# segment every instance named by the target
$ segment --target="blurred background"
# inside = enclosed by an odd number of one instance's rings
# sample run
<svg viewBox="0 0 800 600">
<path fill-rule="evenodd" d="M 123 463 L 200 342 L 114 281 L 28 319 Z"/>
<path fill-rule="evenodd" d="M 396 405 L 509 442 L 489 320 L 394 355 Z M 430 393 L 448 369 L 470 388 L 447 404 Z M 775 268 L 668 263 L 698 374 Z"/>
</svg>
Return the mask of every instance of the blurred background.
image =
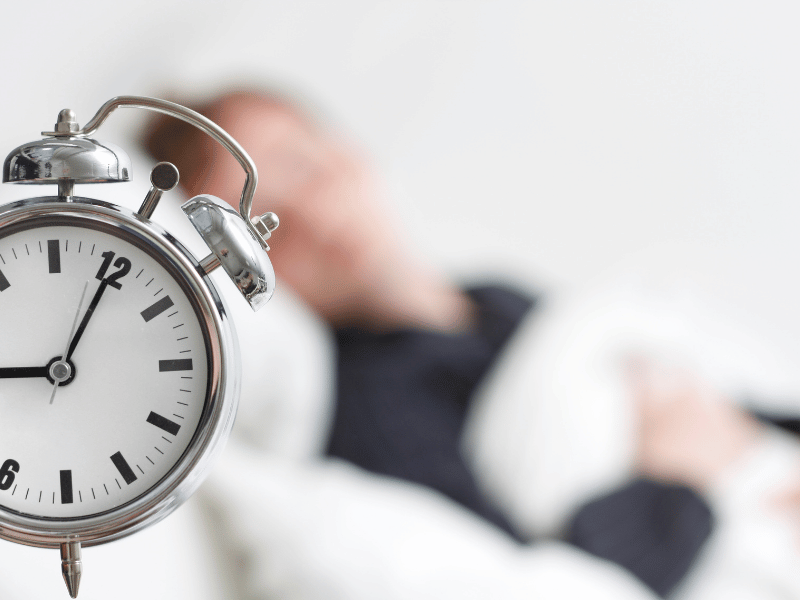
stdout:
<svg viewBox="0 0 800 600">
<path fill-rule="evenodd" d="M 758 330 L 783 351 L 800 360 L 800 275 L 795 267 L 800 253 L 800 183 L 796 166 L 800 158 L 800 39 L 797 35 L 800 8 L 793 2 L 663 2 L 359 1 L 319 2 L 138 0 L 116 5 L 78 0 L 68 3 L 44 0 L 35 4 L 15 3 L 5 7 L 0 21 L 0 55 L 4 57 L 2 141 L 8 151 L 51 127 L 60 108 L 74 108 L 82 124 L 109 98 L 119 94 L 208 96 L 227 85 L 244 82 L 270 84 L 308 101 L 327 120 L 351 136 L 372 158 L 413 246 L 460 277 L 500 271 L 556 292 L 572 290 L 622 271 L 642 273 L 653 279 L 685 282 Z M 119 111 L 104 128 L 104 139 L 126 145 L 145 117 L 136 111 Z M 0 190 L 1 201 L 30 195 L 28 190 L 6 186 Z M 146 188 L 147 175 L 135 173 L 136 204 Z"/>
<path fill-rule="evenodd" d="M 51 129 L 61 108 L 73 108 L 83 125 L 109 97 L 126 94 L 203 100 L 232 85 L 271 86 L 298 98 L 364 150 L 381 178 L 385 195 L 413 247 L 455 277 L 474 281 L 488 274 L 509 278 L 558 296 L 577 294 L 620 278 L 684 292 L 759 337 L 789 364 L 800 364 L 800 235 L 800 176 L 800 5 L 793 2 L 639 0 L 515 2 L 508 0 L 368 1 L 136 0 L 123 3 L 41 0 L 4 6 L 0 15 L 0 55 L 3 59 L 0 141 L 5 153 Z M 140 111 L 119 110 L 97 136 L 133 151 L 147 115 Z M 149 186 L 147 169 L 135 171 L 127 205 L 137 208 Z M 55 191 L 0 185 L 0 203 Z M 78 194 L 105 199 L 100 189 L 78 189 Z"/>
</svg>

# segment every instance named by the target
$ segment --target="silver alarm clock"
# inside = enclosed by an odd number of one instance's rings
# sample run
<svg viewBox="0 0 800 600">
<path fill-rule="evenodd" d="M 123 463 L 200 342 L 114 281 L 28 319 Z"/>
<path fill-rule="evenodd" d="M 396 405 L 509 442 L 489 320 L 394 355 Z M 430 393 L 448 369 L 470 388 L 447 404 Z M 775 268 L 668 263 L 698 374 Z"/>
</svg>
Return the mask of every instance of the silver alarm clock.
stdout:
<svg viewBox="0 0 800 600">
<path fill-rule="evenodd" d="M 77 597 L 82 569 L 79 549 L 120 539 L 169 515 L 197 489 L 229 434 L 235 415 L 241 378 L 234 326 L 208 274 L 222 266 L 255 311 L 272 296 L 275 281 L 266 241 L 279 222 L 273 213 L 251 219 L 250 211 L 257 182 L 256 166 L 246 152 L 222 128 L 186 107 L 153 98 L 122 96 L 108 101 L 82 129 L 71 110 L 60 111 L 54 132 L 43 132 L 44 138 L 14 149 L 4 161 L 2 182 L 58 185 L 58 195 L 16 201 L 0 207 L 0 539 L 61 551 L 63 575 L 71 597 Z M 168 163 L 157 164 L 150 176 L 153 186 L 136 212 L 104 201 L 74 196 L 74 184 L 119 182 L 131 179 L 130 161 L 123 150 L 90 137 L 119 106 L 149 109 L 190 122 L 223 145 L 241 164 L 247 175 L 238 214 L 212 196 L 200 195 L 183 204 L 183 211 L 210 249 L 206 257 L 194 257 L 179 241 L 151 220 L 162 194 L 178 184 L 177 168 Z"/>
</svg>

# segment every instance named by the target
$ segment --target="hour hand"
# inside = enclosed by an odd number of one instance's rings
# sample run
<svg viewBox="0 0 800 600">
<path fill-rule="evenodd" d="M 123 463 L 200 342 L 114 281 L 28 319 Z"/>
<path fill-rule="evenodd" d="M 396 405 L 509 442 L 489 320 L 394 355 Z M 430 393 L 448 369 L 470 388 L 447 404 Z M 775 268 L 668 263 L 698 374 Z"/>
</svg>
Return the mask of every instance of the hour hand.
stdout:
<svg viewBox="0 0 800 600">
<path fill-rule="evenodd" d="M 0 368 L 0 378 L 17 378 L 40 377 L 48 377 L 48 366 L 42 366 L 40 367 L 20 367 Z"/>
</svg>

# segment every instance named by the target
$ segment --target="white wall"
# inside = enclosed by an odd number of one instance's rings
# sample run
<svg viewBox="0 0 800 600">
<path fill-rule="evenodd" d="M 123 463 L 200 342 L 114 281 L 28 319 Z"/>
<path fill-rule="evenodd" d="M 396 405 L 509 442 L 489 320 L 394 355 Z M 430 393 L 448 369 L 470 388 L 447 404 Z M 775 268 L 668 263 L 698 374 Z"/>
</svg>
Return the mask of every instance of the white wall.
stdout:
<svg viewBox="0 0 800 600">
<path fill-rule="evenodd" d="M 199 92 L 242 78 L 281 85 L 307 96 L 365 147 L 385 176 L 388 195 L 408 230 L 409 242 L 458 275 L 502 270 L 541 282 L 549 289 L 568 292 L 620 271 L 644 273 L 655 281 L 686 282 L 740 315 L 793 358 L 800 360 L 800 282 L 799 195 L 800 133 L 800 10 L 794 2 L 679 1 L 535 2 L 487 1 L 366 2 L 248 1 L 207 2 L 139 0 L 123 4 L 41 0 L 34 5 L 17 2 L 0 13 L 2 144 L 9 150 L 51 126 L 59 109 L 70 106 L 84 122 L 111 95 Z M 141 122 L 132 113 L 119 113 L 102 133 L 113 142 Z M 135 206 L 146 190 L 147 173 L 138 173 L 138 183 L 130 184 Z M 29 188 L 2 187 L 1 201 L 30 195 Z"/>
</svg>

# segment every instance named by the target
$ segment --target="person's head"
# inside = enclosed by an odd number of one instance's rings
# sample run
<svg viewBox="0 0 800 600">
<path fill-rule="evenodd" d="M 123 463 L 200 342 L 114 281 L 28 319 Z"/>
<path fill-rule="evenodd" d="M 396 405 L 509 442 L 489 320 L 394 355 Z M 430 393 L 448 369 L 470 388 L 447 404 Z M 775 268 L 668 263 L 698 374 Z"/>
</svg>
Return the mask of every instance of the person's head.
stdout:
<svg viewBox="0 0 800 600">
<path fill-rule="evenodd" d="M 368 288 L 379 286 L 383 262 L 399 251 L 393 226 L 376 194 L 366 162 L 343 142 L 317 126 L 294 105 L 275 96 L 263 93 L 241 91 L 227 93 L 195 109 L 218 124 L 235 138 L 255 161 L 260 176 L 253 204 L 253 214 L 275 211 L 281 222 L 270 241 L 272 259 L 278 276 L 332 323 L 351 320 Z M 206 192 L 219 197 L 237 207 L 244 182 L 243 169 L 224 148 L 197 129 L 176 119 L 160 117 L 148 133 L 144 143 L 155 159 L 173 162 L 180 170 L 182 187 L 190 196 Z"/>
</svg>

